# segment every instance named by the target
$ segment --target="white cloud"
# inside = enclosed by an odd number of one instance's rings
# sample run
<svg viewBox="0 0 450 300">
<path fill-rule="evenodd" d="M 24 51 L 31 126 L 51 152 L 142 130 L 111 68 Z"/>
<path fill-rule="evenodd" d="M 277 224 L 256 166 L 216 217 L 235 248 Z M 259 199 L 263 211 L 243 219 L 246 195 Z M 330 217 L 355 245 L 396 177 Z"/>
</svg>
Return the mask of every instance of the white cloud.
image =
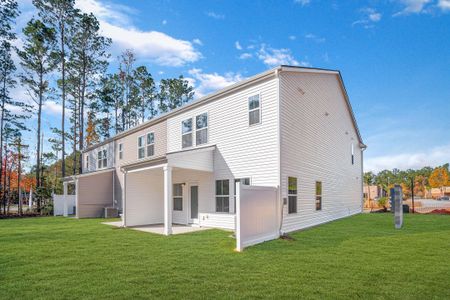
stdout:
<svg viewBox="0 0 450 300">
<path fill-rule="evenodd" d="M 43 105 L 43 111 L 49 114 L 60 116 L 62 113 L 62 105 L 54 101 L 48 100 L 50 101 L 46 101 Z"/>
<path fill-rule="evenodd" d="M 236 49 L 238 50 L 242 50 L 243 49 L 238 40 L 237 42 L 236 40 L 235 45 Z"/>
<path fill-rule="evenodd" d="M 253 55 L 250 53 L 244 52 L 246 53 L 242 53 L 239 57 L 239 58 L 244 60 L 247 59 L 252 58 Z"/>
<path fill-rule="evenodd" d="M 217 12 L 210 11 L 205 13 L 208 17 L 209 17 L 219 20 L 221 20 L 225 19 L 225 15 L 216 13 Z"/>
<path fill-rule="evenodd" d="M 265 64 L 270 67 L 281 65 L 292 65 L 297 66 L 301 65 L 305 66 L 310 64 L 305 62 L 300 62 L 296 60 L 289 49 L 284 48 L 276 49 L 267 47 L 263 44 L 257 53 L 257 57 Z"/>
<path fill-rule="evenodd" d="M 296 36 L 294 35 L 290 35 L 288 38 L 291 40 L 296 40 Z"/>
<path fill-rule="evenodd" d="M 203 44 L 203 42 L 199 39 L 197 38 L 192 41 L 195 45 L 196 44 L 202 46 Z"/>
<path fill-rule="evenodd" d="M 195 87 L 196 97 L 201 97 L 207 94 L 218 90 L 224 88 L 237 82 L 242 80 L 244 78 L 238 73 L 229 72 L 222 75 L 215 72 L 213 73 L 203 73 L 201 69 L 193 69 L 189 70 L 190 78 L 187 78 L 191 85 Z"/>
<path fill-rule="evenodd" d="M 311 40 L 312 40 L 318 43 L 322 43 L 325 42 L 325 38 L 317 36 L 311 33 L 309 33 L 305 35 L 305 38 Z"/>
<path fill-rule="evenodd" d="M 421 13 L 426 11 L 426 5 L 430 3 L 432 1 L 430 0 L 400 0 L 399 2 L 404 6 L 403 10 L 399 11 L 392 16 L 397 16 L 413 14 Z"/>
<path fill-rule="evenodd" d="M 439 8 L 444 11 L 450 11 L 450 0 L 439 0 L 438 5 Z"/>
<path fill-rule="evenodd" d="M 369 171 L 378 172 L 385 169 L 390 169 L 397 168 L 402 170 L 411 168 L 416 169 L 426 166 L 430 166 L 432 167 L 444 164 L 450 162 L 450 144 L 433 148 L 427 151 L 414 153 L 404 153 L 393 155 L 388 155 L 369 158 L 364 161 L 364 171 Z"/>
<path fill-rule="evenodd" d="M 360 25 L 367 29 L 369 28 L 373 28 L 375 23 L 379 22 L 382 18 L 382 14 L 377 11 L 376 9 L 372 8 L 364 8 L 360 10 L 360 11 L 362 15 L 362 18 L 352 23 L 352 26 L 359 25 Z"/>
<path fill-rule="evenodd" d="M 162 25 L 166 25 L 167 24 L 167 20 L 163 20 L 162 23 Z"/>
<path fill-rule="evenodd" d="M 93 12 L 99 20 L 102 34 L 113 39 L 113 50 L 118 54 L 126 49 L 133 49 L 139 59 L 152 62 L 159 65 L 176 67 L 197 61 L 202 57 L 201 53 L 195 49 L 192 42 L 172 37 L 162 32 L 154 31 L 143 31 L 133 26 L 132 19 L 128 16 L 137 12 L 125 5 L 109 4 L 96 0 L 78 0 L 75 5 L 84 12 Z"/>
<path fill-rule="evenodd" d="M 301 6 L 305 6 L 309 4 L 310 4 L 311 1 L 309 0 L 294 0 L 294 3 L 300 4 Z"/>
</svg>

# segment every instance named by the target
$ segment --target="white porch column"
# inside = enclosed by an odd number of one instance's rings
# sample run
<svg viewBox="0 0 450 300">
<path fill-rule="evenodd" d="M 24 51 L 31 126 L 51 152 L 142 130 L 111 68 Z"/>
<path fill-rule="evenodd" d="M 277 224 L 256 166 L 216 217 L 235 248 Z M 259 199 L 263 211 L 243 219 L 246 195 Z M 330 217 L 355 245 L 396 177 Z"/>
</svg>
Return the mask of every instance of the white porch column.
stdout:
<svg viewBox="0 0 450 300">
<path fill-rule="evenodd" d="M 63 182 L 63 216 L 67 217 L 68 215 L 67 198 L 68 189 L 67 182 Z"/>
<path fill-rule="evenodd" d="M 163 167 L 164 175 L 164 235 L 168 235 L 172 234 L 172 167 L 171 167 L 167 165 Z"/>
<path fill-rule="evenodd" d="M 126 197 L 127 179 L 127 171 L 122 171 L 123 178 L 122 197 L 122 226 L 125 227 L 127 226 L 126 221 Z"/>
</svg>

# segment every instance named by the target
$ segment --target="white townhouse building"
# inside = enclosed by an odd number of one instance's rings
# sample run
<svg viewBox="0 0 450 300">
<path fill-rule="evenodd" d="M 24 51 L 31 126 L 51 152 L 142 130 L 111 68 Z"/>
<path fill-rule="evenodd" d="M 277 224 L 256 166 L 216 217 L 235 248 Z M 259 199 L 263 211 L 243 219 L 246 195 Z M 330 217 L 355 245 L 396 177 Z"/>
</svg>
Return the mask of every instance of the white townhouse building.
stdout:
<svg viewBox="0 0 450 300">
<path fill-rule="evenodd" d="M 101 217 L 106 206 L 114 206 L 121 211 L 123 225 L 128 227 L 151 224 L 164 224 L 164 234 L 172 234 L 172 224 L 179 224 L 221 228 L 236 230 L 236 186 L 271 187 L 276 190 L 276 204 L 273 208 L 280 234 L 305 228 L 362 212 L 363 194 L 362 166 L 364 145 L 339 71 L 289 66 L 279 66 L 201 98 L 189 104 L 157 117 L 86 149 L 83 153 L 83 174 L 71 178 L 76 184 L 76 217 Z M 249 209 L 257 211 L 260 202 L 255 200 Z M 266 222 L 262 214 L 259 222 Z"/>
</svg>

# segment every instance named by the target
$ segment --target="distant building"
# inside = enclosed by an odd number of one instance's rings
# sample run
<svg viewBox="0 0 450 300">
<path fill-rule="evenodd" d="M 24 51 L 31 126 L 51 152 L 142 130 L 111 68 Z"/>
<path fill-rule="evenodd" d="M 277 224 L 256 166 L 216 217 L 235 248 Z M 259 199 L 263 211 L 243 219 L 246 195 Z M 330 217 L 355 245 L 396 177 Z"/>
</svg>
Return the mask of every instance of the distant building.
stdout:
<svg viewBox="0 0 450 300">
<path fill-rule="evenodd" d="M 427 191 L 427 198 L 431 198 L 436 199 L 442 196 L 450 196 L 450 186 L 445 186 L 442 191 L 440 188 L 432 188 L 428 190 Z"/>
<path fill-rule="evenodd" d="M 371 186 L 364 185 L 363 190 L 364 195 L 364 199 L 368 199 L 369 196 L 371 201 L 372 200 L 377 199 L 381 197 L 386 196 L 386 192 L 380 187 L 376 185 L 369 185 Z"/>
</svg>

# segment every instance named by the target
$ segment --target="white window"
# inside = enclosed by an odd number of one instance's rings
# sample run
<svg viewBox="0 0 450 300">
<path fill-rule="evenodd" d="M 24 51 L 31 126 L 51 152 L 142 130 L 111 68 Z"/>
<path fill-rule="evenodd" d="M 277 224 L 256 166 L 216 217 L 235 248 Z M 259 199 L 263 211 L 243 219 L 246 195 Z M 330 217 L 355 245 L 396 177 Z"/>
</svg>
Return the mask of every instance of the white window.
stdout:
<svg viewBox="0 0 450 300">
<path fill-rule="evenodd" d="M 174 184 L 173 187 L 173 210 L 178 211 L 182 211 L 183 209 L 183 197 L 182 184 Z"/>
<path fill-rule="evenodd" d="M 185 148 L 190 147 L 193 145 L 192 132 L 192 118 L 182 121 L 182 148 Z"/>
<path fill-rule="evenodd" d="M 249 125 L 259 124 L 261 122 L 261 118 L 260 99 L 260 95 L 258 94 L 252 96 L 248 98 L 249 120 Z"/>
<path fill-rule="evenodd" d="M 147 156 L 149 157 L 154 155 L 154 133 L 152 132 L 147 134 Z"/>
<path fill-rule="evenodd" d="M 119 159 L 122 160 L 123 158 L 123 145 L 121 142 L 119 145 Z"/>
<path fill-rule="evenodd" d="M 145 139 L 144 141 L 145 136 L 142 136 L 138 137 L 138 159 L 141 159 L 145 157 Z"/>
<path fill-rule="evenodd" d="M 289 214 L 293 213 L 297 213 L 297 178 L 295 177 L 288 177 L 288 212 Z"/>
<path fill-rule="evenodd" d="M 89 170 L 89 154 L 90 153 L 86 154 L 85 167 L 86 170 Z"/>
<path fill-rule="evenodd" d="M 216 180 L 216 212 L 229 212 L 229 180 Z"/>
<path fill-rule="evenodd" d="M 206 144 L 208 141 L 208 113 L 204 113 L 197 116 L 196 117 L 196 145 Z"/>
<path fill-rule="evenodd" d="M 322 208 L 322 182 L 318 181 L 316 181 L 316 188 L 315 186 L 316 192 L 316 198 L 315 202 L 316 206 L 316 210 L 321 210 Z"/>
<path fill-rule="evenodd" d="M 106 168 L 107 166 L 107 150 L 105 149 L 98 151 L 97 163 L 98 169 Z"/>
</svg>

